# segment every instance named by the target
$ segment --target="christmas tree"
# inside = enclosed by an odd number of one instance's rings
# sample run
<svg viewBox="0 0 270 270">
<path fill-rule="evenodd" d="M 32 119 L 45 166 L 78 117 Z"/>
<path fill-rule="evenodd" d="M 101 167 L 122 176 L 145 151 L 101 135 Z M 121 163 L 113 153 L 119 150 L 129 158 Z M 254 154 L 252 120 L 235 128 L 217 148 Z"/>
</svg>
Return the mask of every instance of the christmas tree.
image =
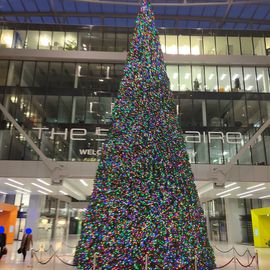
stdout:
<svg viewBox="0 0 270 270">
<path fill-rule="evenodd" d="M 194 269 L 195 255 L 198 262 L 198 269 L 209 270 L 215 267 L 214 256 L 208 240 L 205 220 L 196 189 L 184 141 L 176 115 L 174 100 L 170 88 L 154 18 L 149 1 L 143 0 L 136 23 L 136 27 L 126 63 L 117 101 L 114 108 L 108 142 L 105 144 L 97 172 L 94 189 L 83 223 L 82 235 L 75 253 L 75 263 L 80 270 L 92 269 L 94 254 L 97 254 L 97 269 L 144 269 L 144 259 L 147 253 L 149 260 L 148 269 Z"/>
</svg>

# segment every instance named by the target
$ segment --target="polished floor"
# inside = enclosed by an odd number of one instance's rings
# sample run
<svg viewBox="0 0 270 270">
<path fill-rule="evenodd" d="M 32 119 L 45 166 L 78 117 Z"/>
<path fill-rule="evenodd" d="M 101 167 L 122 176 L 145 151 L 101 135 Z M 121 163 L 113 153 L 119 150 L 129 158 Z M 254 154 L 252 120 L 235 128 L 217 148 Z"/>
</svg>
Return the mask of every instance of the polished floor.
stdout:
<svg viewBox="0 0 270 270">
<path fill-rule="evenodd" d="M 25 262 L 24 262 L 21 254 L 17 254 L 17 250 L 20 243 L 16 242 L 12 245 L 8 246 L 8 254 L 1 259 L 0 264 L 0 270 L 22 270 L 26 269 L 45 270 L 45 269 L 52 270 L 56 270 L 73 269 L 73 267 L 66 265 L 62 262 L 56 258 L 47 263 L 43 265 L 37 262 L 38 260 L 45 263 L 53 254 L 53 250 L 46 252 L 38 252 L 36 258 L 31 259 L 30 252 L 28 252 L 27 257 Z M 251 246 L 235 245 L 236 250 L 241 256 L 248 248 L 252 256 L 258 251 L 259 265 L 259 269 L 256 265 L 255 259 L 251 267 L 246 268 L 241 266 L 238 262 L 232 261 L 229 265 L 221 269 L 228 270 L 233 270 L 248 269 L 253 270 L 257 269 L 264 270 L 270 270 L 270 248 L 255 249 Z M 218 250 L 226 251 L 230 249 L 232 245 L 221 243 L 213 243 L 214 249 L 215 250 L 217 266 L 219 267 L 224 265 L 231 260 L 235 254 L 238 259 L 244 266 L 248 265 L 252 258 L 246 254 L 242 257 L 236 254 L 233 250 L 227 253 L 223 253 Z M 68 240 L 68 244 L 63 243 L 60 241 L 53 244 L 54 250 L 57 250 L 57 253 L 62 260 L 67 263 L 72 263 L 74 248 L 77 242 L 76 239 Z M 49 247 L 49 243 L 39 242 L 34 244 L 34 249 L 46 249 Z M 102 269 L 97 267 L 96 269 Z"/>
</svg>

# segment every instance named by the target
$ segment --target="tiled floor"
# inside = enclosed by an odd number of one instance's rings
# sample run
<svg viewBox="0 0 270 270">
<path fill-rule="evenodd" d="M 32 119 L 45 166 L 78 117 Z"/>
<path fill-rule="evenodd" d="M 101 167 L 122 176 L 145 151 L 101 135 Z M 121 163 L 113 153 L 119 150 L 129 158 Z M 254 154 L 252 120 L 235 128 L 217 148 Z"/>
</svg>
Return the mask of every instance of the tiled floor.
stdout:
<svg viewBox="0 0 270 270">
<path fill-rule="evenodd" d="M 65 265 L 57 259 L 52 259 L 48 264 L 44 265 L 39 264 L 36 259 L 31 260 L 30 252 L 28 253 L 26 261 L 22 263 L 22 255 L 16 253 L 19 243 L 15 242 L 12 246 L 8 246 L 8 255 L 3 257 L 0 263 L 0 270 L 22 270 L 26 269 L 28 270 L 32 269 L 37 270 L 64 270 L 73 269 L 73 267 Z M 252 246 L 234 245 L 237 251 L 242 254 L 246 251 L 247 247 L 250 250 L 251 254 L 255 254 L 256 250 L 258 252 L 259 260 L 259 270 L 270 270 L 270 248 L 260 249 L 255 250 Z M 68 246 L 63 244 L 59 241 L 54 244 L 54 248 L 57 250 L 59 255 L 65 262 L 72 263 L 74 249 L 72 247 L 76 245 L 77 241 L 75 240 L 71 240 L 68 242 Z M 234 256 L 233 251 L 224 254 L 215 248 L 217 266 L 221 266 L 227 263 Z M 254 261 L 251 267 L 246 268 L 242 267 L 237 263 L 232 262 L 231 264 L 226 267 L 221 269 L 228 270 L 239 270 L 246 269 L 253 270 L 258 269 Z M 52 253 L 48 251 L 48 253 L 38 253 L 38 259 L 42 261 L 46 261 Z M 215 246 L 224 251 L 229 249 L 233 246 L 228 244 L 214 243 Z M 246 265 L 250 262 L 250 258 L 246 255 L 242 257 L 237 256 L 242 264 Z M 41 243 L 37 243 L 34 247 L 38 249 Z M 49 244 L 44 242 L 45 248 L 48 248 Z"/>
</svg>

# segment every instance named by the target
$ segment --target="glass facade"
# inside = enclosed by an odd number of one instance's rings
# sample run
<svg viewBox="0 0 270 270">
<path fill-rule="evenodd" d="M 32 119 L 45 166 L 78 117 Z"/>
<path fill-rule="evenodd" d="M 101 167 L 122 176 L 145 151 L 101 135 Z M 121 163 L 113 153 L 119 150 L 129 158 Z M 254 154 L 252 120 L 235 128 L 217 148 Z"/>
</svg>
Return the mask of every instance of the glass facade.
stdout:
<svg viewBox="0 0 270 270">
<path fill-rule="evenodd" d="M 65 31 L 55 31 L 55 29 L 48 30 L 32 29 L 33 25 L 30 30 L 20 29 L 18 24 L 13 27 L 3 27 L 0 38 L 0 48 L 34 49 L 49 50 L 63 50 L 67 51 L 71 50 L 90 51 L 111 51 L 124 52 L 128 50 L 129 39 L 134 30 L 130 28 L 91 27 L 87 30 L 75 26 L 72 32 L 70 28 Z M 240 30 L 236 35 L 234 31 L 209 31 L 206 33 L 201 30 L 181 30 L 181 33 L 174 29 L 160 29 L 160 40 L 162 49 L 164 53 L 169 54 L 196 55 L 270 55 L 270 40 L 269 32 L 252 32 L 252 36 L 248 31 L 241 32 Z"/>
</svg>

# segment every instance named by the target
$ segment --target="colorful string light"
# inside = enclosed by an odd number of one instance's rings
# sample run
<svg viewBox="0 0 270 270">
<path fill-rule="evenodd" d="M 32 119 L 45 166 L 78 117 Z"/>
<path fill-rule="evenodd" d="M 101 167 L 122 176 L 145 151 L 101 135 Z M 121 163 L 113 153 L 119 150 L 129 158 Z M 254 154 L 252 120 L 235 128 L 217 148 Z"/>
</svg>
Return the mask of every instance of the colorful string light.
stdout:
<svg viewBox="0 0 270 270">
<path fill-rule="evenodd" d="M 196 256 L 199 270 L 210 270 L 215 268 L 215 258 L 207 237 L 206 223 L 202 209 L 200 205 L 182 133 L 177 122 L 174 100 L 171 92 L 152 10 L 149 1 L 143 0 L 141 9 L 136 21 L 136 27 L 126 63 L 117 101 L 114 107 L 112 128 L 109 133 L 109 141 L 105 144 L 97 172 L 94 190 L 84 218 L 81 237 L 76 252 L 74 261 L 78 269 L 89 270 L 93 268 L 93 256 L 97 254 L 97 268 L 114 270 L 143 269 L 145 254 L 149 256 L 149 269 L 194 269 L 194 256 Z"/>
</svg>

